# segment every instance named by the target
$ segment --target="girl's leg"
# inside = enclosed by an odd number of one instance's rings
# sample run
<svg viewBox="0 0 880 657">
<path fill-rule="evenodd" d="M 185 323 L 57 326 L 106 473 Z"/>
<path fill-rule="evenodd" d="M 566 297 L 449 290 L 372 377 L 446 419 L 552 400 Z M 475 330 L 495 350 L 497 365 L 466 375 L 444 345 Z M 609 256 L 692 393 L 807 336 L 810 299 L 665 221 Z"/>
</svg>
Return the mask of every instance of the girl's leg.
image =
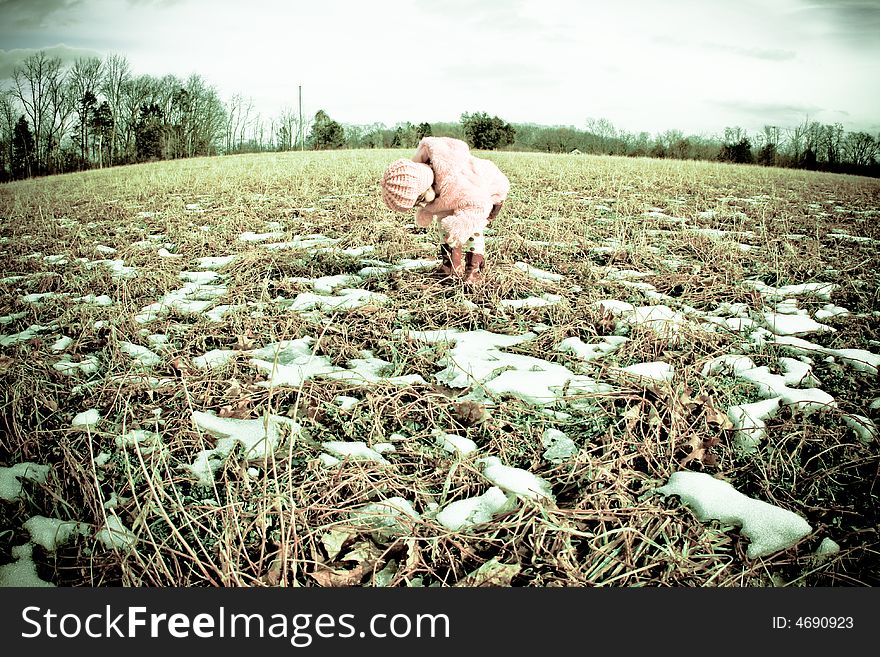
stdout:
<svg viewBox="0 0 880 657">
<path fill-rule="evenodd" d="M 465 262 L 464 273 L 463 277 L 465 282 L 472 283 L 479 282 L 482 277 L 482 272 L 485 266 L 485 238 L 482 232 L 476 232 L 463 247 Z"/>
<path fill-rule="evenodd" d="M 462 251 L 462 247 L 453 247 L 444 242 L 440 246 L 440 256 L 441 264 L 437 272 L 440 275 L 444 277 L 449 276 L 461 276 L 464 272 L 465 266 L 463 260 Z"/>
</svg>

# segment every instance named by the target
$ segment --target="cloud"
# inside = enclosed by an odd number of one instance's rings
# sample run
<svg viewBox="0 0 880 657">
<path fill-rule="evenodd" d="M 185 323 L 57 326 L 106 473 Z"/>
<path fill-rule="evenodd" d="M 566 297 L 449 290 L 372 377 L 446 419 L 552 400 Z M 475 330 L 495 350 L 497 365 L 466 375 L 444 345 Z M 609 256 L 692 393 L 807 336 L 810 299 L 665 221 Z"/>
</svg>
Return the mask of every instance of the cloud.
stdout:
<svg viewBox="0 0 880 657">
<path fill-rule="evenodd" d="M 703 42 L 699 45 L 706 49 L 719 51 L 756 59 L 775 61 L 782 61 L 794 59 L 797 55 L 794 51 L 779 49 L 752 48 L 723 44 L 718 44 L 707 42 Z"/>
<path fill-rule="evenodd" d="M 64 65 L 73 63 L 76 59 L 94 57 L 103 58 L 103 54 L 93 50 L 69 47 L 64 44 L 60 44 L 49 48 L 37 49 L 24 49 L 0 50 L 0 80 L 11 79 L 14 68 L 20 64 L 27 58 L 39 52 L 44 52 L 48 58 L 59 57 Z"/>
<path fill-rule="evenodd" d="M 880 4 L 874 0 L 803 0 L 802 7 L 793 12 L 800 19 L 804 19 L 818 26 L 825 34 L 846 45 L 856 48 L 867 46 L 880 47 Z"/>
<path fill-rule="evenodd" d="M 818 116 L 834 112 L 813 105 L 731 100 L 709 100 L 708 104 L 730 112 L 749 125 L 743 126 L 749 128 L 756 127 L 760 125 L 775 125 L 783 127 L 789 127 L 802 123 L 807 118 L 818 120 Z"/>
<path fill-rule="evenodd" d="M 76 20 L 71 16 L 71 11 L 82 5 L 85 0 L 0 0 L 0 23 L 4 24 L 7 29 L 11 27 L 25 29 L 47 27 L 50 17 L 55 27 L 59 24 L 70 24 Z"/>
<path fill-rule="evenodd" d="M 168 8 L 178 5 L 183 4 L 186 0 L 127 0 L 128 4 L 132 6 L 143 7 Z"/>
<path fill-rule="evenodd" d="M 712 51 L 728 53 L 744 57 L 769 61 L 784 61 L 794 59 L 798 56 L 795 51 L 784 49 L 749 47 L 735 45 L 727 43 L 720 43 L 705 41 L 697 42 L 665 36 L 653 37 L 652 41 L 660 45 L 687 49 L 698 48 Z"/>
</svg>

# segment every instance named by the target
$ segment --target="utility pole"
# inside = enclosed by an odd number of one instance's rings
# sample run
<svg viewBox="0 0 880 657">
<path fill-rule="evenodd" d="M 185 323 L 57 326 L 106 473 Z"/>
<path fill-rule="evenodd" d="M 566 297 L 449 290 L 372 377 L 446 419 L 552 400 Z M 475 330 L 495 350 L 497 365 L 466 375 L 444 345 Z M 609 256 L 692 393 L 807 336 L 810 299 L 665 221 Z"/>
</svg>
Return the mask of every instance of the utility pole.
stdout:
<svg viewBox="0 0 880 657">
<path fill-rule="evenodd" d="M 299 138 L 301 149 L 301 151 L 304 150 L 303 127 L 302 108 L 302 87 L 300 84 L 299 87 Z"/>
</svg>

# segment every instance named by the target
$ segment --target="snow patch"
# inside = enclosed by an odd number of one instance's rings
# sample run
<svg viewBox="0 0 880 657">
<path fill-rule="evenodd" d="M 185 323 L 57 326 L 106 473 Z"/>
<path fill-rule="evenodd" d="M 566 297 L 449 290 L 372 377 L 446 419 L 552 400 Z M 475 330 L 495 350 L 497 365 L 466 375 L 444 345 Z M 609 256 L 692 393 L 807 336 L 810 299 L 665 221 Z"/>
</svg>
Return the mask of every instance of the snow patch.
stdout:
<svg viewBox="0 0 880 657">
<path fill-rule="evenodd" d="M 746 552 L 749 559 L 766 556 L 793 546 L 813 530 L 811 526 L 800 516 L 792 512 L 742 494 L 730 484 L 701 472 L 680 471 L 672 474 L 667 484 L 655 490 L 664 496 L 677 495 L 685 505 L 691 508 L 698 519 L 702 522 L 714 519 L 727 524 L 734 524 L 742 527 L 741 533 L 751 540 Z"/>
</svg>

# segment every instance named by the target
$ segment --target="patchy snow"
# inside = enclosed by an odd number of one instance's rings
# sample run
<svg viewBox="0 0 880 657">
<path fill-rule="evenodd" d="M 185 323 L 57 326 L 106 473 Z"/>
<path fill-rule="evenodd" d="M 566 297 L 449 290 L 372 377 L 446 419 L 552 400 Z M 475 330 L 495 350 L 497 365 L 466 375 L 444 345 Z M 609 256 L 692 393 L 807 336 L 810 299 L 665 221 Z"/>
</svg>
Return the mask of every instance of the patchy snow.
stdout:
<svg viewBox="0 0 880 657">
<path fill-rule="evenodd" d="M 120 350 L 127 355 L 133 358 L 137 365 L 144 368 L 152 368 L 162 363 L 162 358 L 148 348 L 132 343 L 120 340 L 119 344 Z"/>
<path fill-rule="evenodd" d="M 441 433 L 438 437 L 438 441 L 444 450 L 451 453 L 458 453 L 464 456 L 468 455 L 478 450 L 478 446 L 473 440 L 456 434 L 446 433 Z"/>
<path fill-rule="evenodd" d="M 239 234 L 238 240 L 246 242 L 263 242 L 283 238 L 285 234 L 283 231 L 276 231 L 260 233 L 256 233 L 249 231 Z"/>
<path fill-rule="evenodd" d="M 784 376 L 770 373 L 766 366 L 740 371 L 738 377 L 751 383 L 755 386 L 759 394 L 764 398 L 779 397 L 783 403 L 797 407 L 800 411 L 805 413 L 831 406 L 837 406 L 832 396 L 817 388 L 797 389 L 789 387 Z"/>
<path fill-rule="evenodd" d="M 113 304 L 112 298 L 108 295 L 99 295 L 89 294 L 84 296 L 75 298 L 72 300 L 103 307 L 109 306 Z"/>
<path fill-rule="evenodd" d="M 532 266 L 524 262 L 519 261 L 514 263 L 514 267 L 525 273 L 529 276 L 538 280 L 545 281 L 558 282 L 564 279 L 564 276 L 560 274 L 543 270 Z"/>
<path fill-rule="evenodd" d="M 380 538 L 412 534 L 411 529 L 414 524 L 421 521 L 421 516 L 405 498 L 396 496 L 377 502 L 369 503 L 351 511 L 350 518 L 352 523 L 360 527 L 377 533 Z"/>
<path fill-rule="evenodd" d="M 100 413 L 97 409 L 91 409 L 78 413 L 73 419 L 70 426 L 79 427 L 91 427 L 97 424 L 102 419 Z"/>
<path fill-rule="evenodd" d="M 608 392 L 612 387 L 597 382 L 588 376 L 576 374 L 562 365 L 527 355 L 505 353 L 502 349 L 535 339 L 535 333 L 511 336 L 481 330 L 466 332 L 452 330 L 424 331 L 399 330 L 394 334 L 402 334 L 414 340 L 431 343 L 445 342 L 455 344 L 436 364 L 443 369 L 434 376 L 437 381 L 452 388 L 474 388 L 465 399 L 484 401 L 488 395 L 501 396 L 508 395 L 519 398 L 533 405 L 544 405 L 556 402 L 562 395 L 592 392 Z"/>
<path fill-rule="evenodd" d="M 483 468 L 481 473 L 491 483 L 505 491 L 524 498 L 541 501 L 552 501 L 554 498 L 550 484 L 545 480 L 523 469 L 504 465 L 497 457 L 486 457 L 479 460 Z"/>
<path fill-rule="evenodd" d="M 627 374 L 642 382 L 667 383 L 672 381 L 674 376 L 674 367 L 668 363 L 657 361 L 653 362 L 639 363 L 616 370 Z"/>
<path fill-rule="evenodd" d="M 590 306 L 602 312 L 610 313 L 611 315 L 618 316 L 633 312 L 635 310 L 635 306 L 630 303 L 612 299 L 604 299 L 595 302 Z"/>
<path fill-rule="evenodd" d="M 837 284 L 817 282 L 801 284 L 787 285 L 779 287 L 770 286 L 759 280 L 755 279 L 746 279 L 743 284 L 756 290 L 764 297 L 768 299 L 782 299 L 793 296 L 801 296 L 816 297 L 830 302 L 833 290 L 837 288 Z"/>
<path fill-rule="evenodd" d="M 27 480 L 32 482 L 45 484 L 50 470 L 50 466 L 26 462 L 21 462 L 8 467 L 0 467 L 0 499 L 11 502 L 19 499 L 23 491 L 21 480 Z"/>
<path fill-rule="evenodd" d="M 861 415 L 851 414 L 844 414 L 842 418 L 845 424 L 855 432 L 860 441 L 866 444 L 870 444 L 879 438 L 878 429 L 874 421 L 867 417 Z"/>
<path fill-rule="evenodd" d="M 824 537 L 815 552 L 815 556 L 821 558 L 826 558 L 838 554 L 840 551 L 840 545 L 828 537 Z"/>
<path fill-rule="evenodd" d="M 692 326 L 691 322 L 680 312 L 673 310 L 666 305 L 639 306 L 622 313 L 622 322 L 627 325 L 647 328 L 660 338 L 674 341 L 678 339 L 681 329 L 686 326 Z"/>
<path fill-rule="evenodd" d="M 73 338 L 66 336 L 62 336 L 51 346 L 50 350 L 56 353 L 61 352 L 67 349 L 73 342 Z"/>
<path fill-rule="evenodd" d="M 89 528 L 87 524 L 74 521 L 69 521 L 37 515 L 30 518 L 21 525 L 29 533 L 32 543 L 39 545 L 49 552 L 55 552 L 57 548 L 65 545 L 77 535 L 88 536 Z"/>
<path fill-rule="evenodd" d="M 342 370 L 342 368 L 332 365 L 328 357 L 315 355 L 310 345 L 314 342 L 313 338 L 307 336 L 296 340 L 285 340 L 270 344 L 265 347 L 247 352 L 252 357 L 251 364 L 269 376 L 269 380 L 261 384 L 267 387 L 282 386 L 299 387 L 307 379 L 321 375 Z"/>
<path fill-rule="evenodd" d="M 137 541 L 136 535 L 128 529 L 120 519 L 112 512 L 107 515 L 106 524 L 95 534 L 95 538 L 108 549 L 127 550 L 133 549 Z"/>
<path fill-rule="evenodd" d="M 743 356 L 728 355 L 713 359 L 705 364 L 701 372 L 704 377 L 726 372 L 753 385 L 758 393 L 764 400 L 730 407 L 726 413 L 736 429 L 735 438 L 738 446 L 747 453 L 753 451 L 764 437 L 766 420 L 775 415 L 781 404 L 789 405 L 799 412 L 805 414 L 836 406 L 835 398 L 818 388 L 797 389 L 790 386 L 817 383 L 808 364 L 794 359 L 780 358 L 780 366 L 784 374 L 772 374 L 766 366 L 756 367 L 750 358 Z"/>
<path fill-rule="evenodd" d="M 103 266 L 110 270 L 112 278 L 120 280 L 129 280 L 137 277 L 137 272 L 135 268 L 130 266 L 126 266 L 122 259 L 103 260 L 96 260 L 88 262 L 86 267 Z"/>
<path fill-rule="evenodd" d="M 745 496 L 728 483 L 701 472 L 680 471 L 672 474 L 667 484 L 655 490 L 661 495 L 678 495 L 683 503 L 691 508 L 698 519 L 703 522 L 714 519 L 726 524 L 735 524 L 742 527 L 741 533 L 751 540 L 746 552 L 749 559 L 766 556 L 793 546 L 813 530 L 811 526 L 799 515 L 771 504 Z"/>
<path fill-rule="evenodd" d="M 2 316 L 0 316 L 0 325 L 9 324 L 19 319 L 26 317 L 29 314 L 26 312 L 20 312 Z"/>
<path fill-rule="evenodd" d="M 564 298 L 559 295 L 545 293 L 538 297 L 534 296 L 530 296 L 523 299 L 504 299 L 500 301 L 500 306 L 517 309 L 522 308 L 533 308 L 544 307 L 559 304 Z"/>
<path fill-rule="evenodd" d="M 764 438 L 766 425 L 765 420 L 772 418 L 779 411 L 781 399 L 777 397 L 745 404 L 728 407 L 727 415 L 736 431 L 735 440 L 738 447 L 746 453 L 753 452 Z"/>
<path fill-rule="evenodd" d="M 336 457 L 342 459 L 351 459 L 372 461 L 383 464 L 388 464 L 388 461 L 377 451 L 371 448 L 364 441 L 329 441 L 321 443 L 323 448 Z"/>
<path fill-rule="evenodd" d="M 360 402 L 360 400 L 354 397 L 342 395 L 340 395 L 334 398 L 334 402 L 341 410 L 345 411 L 349 411 L 356 407 Z"/>
<path fill-rule="evenodd" d="M 222 276 L 216 272 L 208 270 L 210 271 L 183 271 L 179 273 L 179 278 L 185 282 L 195 283 L 203 286 L 214 283 L 219 280 L 222 280 Z"/>
<path fill-rule="evenodd" d="M 811 386 L 815 386 L 819 383 L 813 374 L 811 364 L 793 358 L 781 357 L 777 360 L 782 371 L 784 383 L 789 386 L 800 386 L 804 385 Z"/>
<path fill-rule="evenodd" d="M 234 360 L 237 355 L 242 352 L 237 350 L 221 349 L 213 349 L 200 356 L 195 357 L 191 360 L 196 368 L 209 370 L 223 367 Z"/>
<path fill-rule="evenodd" d="M 214 270 L 224 267 L 232 263 L 238 256 L 234 255 L 229 255 L 225 256 L 212 256 L 196 258 L 197 266 L 203 269 Z"/>
<path fill-rule="evenodd" d="M 816 322 L 807 315 L 764 312 L 762 316 L 764 322 L 773 333 L 780 336 L 801 335 L 818 332 L 836 332 L 835 328 Z"/>
<path fill-rule="evenodd" d="M 206 311 L 213 305 L 216 299 L 227 294 L 228 290 L 225 283 L 213 284 L 190 281 L 180 288 L 167 293 L 156 302 L 145 307 L 133 317 L 137 323 L 146 323 L 154 321 L 163 317 L 173 310 L 186 314 L 198 314 Z M 216 272 L 185 272 L 199 275 L 208 273 L 217 276 Z"/>
<path fill-rule="evenodd" d="M 880 355 L 862 349 L 834 349 L 821 346 L 795 336 L 775 336 L 773 342 L 786 347 L 794 353 L 803 354 L 812 354 L 817 353 L 836 358 L 855 370 L 862 373 L 875 376 L 880 372 Z"/>
<path fill-rule="evenodd" d="M 832 304 L 827 304 L 813 314 L 816 320 L 825 320 L 837 317 L 846 317 L 851 315 L 851 313 L 848 309 Z"/>
<path fill-rule="evenodd" d="M 335 289 L 342 287 L 355 285 L 363 281 L 362 277 L 351 274 L 340 274 L 342 275 L 324 276 L 316 278 L 296 277 L 291 277 L 284 280 L 291 282 L 308 285 L 316 292 L 322 294 L 331 295 Z"/>
<path fill-rule="evenodd" d="M 51 327 L 39 325 L 31 325 L 26 329 L 15 334 L 9 335 L 0 335 L 0 345 L 5 346 L 10 346 L 26 342 L 34 338 L 40 333 L 50 329 Z"/>
<path fill-rule="evenodd" d="M 334 296 L 304 292 L 298 295 L 291 301 L 285 301 L 284 306 L 291 310 L 299 312 L 308 311 L 315 309 L 319 309 L 323 311 L 350 310 L 367 305 L 386 305 L 391 301 L 387 295 L 380 293 L 358 288 L 345 288 L 339 290 L 339 294 Z"/>
<path fill-rule="evenodd" d="M 450 531 L 458 531 L 489 522 L 498 514 L 511 510 L 516 507 L 516 498 L 512 495 L 507 495 L 498 486 L 493 486 L 485 493 L 479 496 L 457 500 L 447 505 L 435 515 L 435 520 Z"/>
<path fill-rule="evenodd" d="M 29 588 L 44 587 L 54 587 L 55 585 L 39 578 L 32 555 L 33 543 L 12 547 L 12 557 L 16 560 L 11 563 L 0 566 L 0 587 L 25 587 Z"/>
<path fill-rule="evenodd" d="M 227 457 L 237 444 L 242 444 L 244 459 L 262 459 L 277 448 L 285 429 L 296 435 L 300 430 L 300 425 L 289 418 L 277 415 L 254 419 L 222 418 L 210 413 L 195 411 L 191 414 L 193 422 L 198 429 L 210 433 L 219 439 L 213 449 L 203 450 L 197 454 L 195 461 L 191 464 L 180 466 L 194 475 L 201 485 L 207 486 L 212 484 L 215 471 L 220 468 Z"/>
<path fill-rule="evenodd" d="M 156 449 L 161 447 L 161 439 L 158 433 L 142 429 L 134 429 L 116 437 L 115 441 L 117 446 L 121 448 L 133 448 L 144 454 L 148 454 Z"/>
<path fill-rule="evenodd" d="M 292 240 L 280 242 L 262 244 L 261 247 L 271 250 L 305 250 L 309 252 L 316 252 L 322 249 L 318 247 L 326 247 L 339 241 L 338 238 L 329 238 L 319 234 L 313 235 L 297 236 Z M 278 237 L 284 236 L 282 232 Z"/>
<path fill-rule="evenodd" d="M 363 264 L 369 264 L 358 271 L 358 275 L 362 277 L 368 277 L 378 275 L 383 275 L 391 272 L 408 270 L 429 269 L 433 268 L 439 265 L 439 260 L 435 259 L 402 259 L 398 264 L 391 264 L 378 260 L 363 261 Z"/>
<path fill-rule="evenodd" d="M 542 445 L 546 448 L 542 455 L 545 460 L 555 464 L 559 464 L 567 461 L 577 454 L 579 450 L 573 440 L 560 430 L 552 428 L 547 428 L 542 435 Z"/>
<path fill-rule="evenodd" d="M 21 301 L 31 304 L 42 304 L 45 300 L 66 298 L 71 295 L 67 293 L 51 292 L 45 292 L 41 293 L 32 293 L 21 296 Z"/>
</svg>

